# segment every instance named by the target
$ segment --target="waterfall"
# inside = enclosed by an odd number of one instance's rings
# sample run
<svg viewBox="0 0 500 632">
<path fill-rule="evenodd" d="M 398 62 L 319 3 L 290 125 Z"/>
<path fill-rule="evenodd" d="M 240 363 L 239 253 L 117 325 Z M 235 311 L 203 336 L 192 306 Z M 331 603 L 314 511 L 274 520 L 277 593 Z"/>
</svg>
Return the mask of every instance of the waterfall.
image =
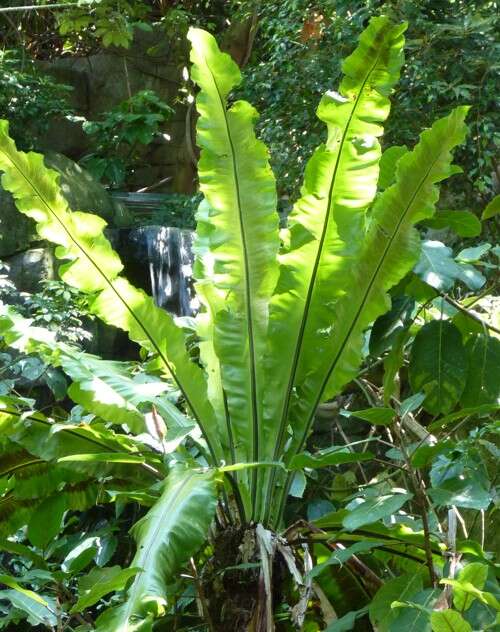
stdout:
<svg viewBox="0 0 500 632">
<path fill-rule="evenodd" d="M 152 295 L 157 305 L 178 316 L 192 316 L 197 310 L 199 305 L 193 291 L 192 270 L 193 255 L 192 251 L 193 235 L 191 231 L 165 226 L 143 226 L 130 231 L 129 239 L 136 247 L 136 256 L 148 264 Z"/>
</svg>

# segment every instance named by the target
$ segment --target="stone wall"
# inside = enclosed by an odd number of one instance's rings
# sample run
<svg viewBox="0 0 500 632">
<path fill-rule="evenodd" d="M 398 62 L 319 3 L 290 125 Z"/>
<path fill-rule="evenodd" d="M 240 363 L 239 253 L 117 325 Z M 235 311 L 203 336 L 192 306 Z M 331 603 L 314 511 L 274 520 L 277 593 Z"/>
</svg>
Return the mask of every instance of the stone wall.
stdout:
<svg viewBox="0 0 500 632">
<path fill-rule="evenodd" d="M 158 28 L 149 33 L 136 29 L 134 40 L 129 49 L 111 47 L 86 57 L 63 57 L 44 65 L 44 69 L 61 82 L 73 87 L 72 103 L 77 113 L 89 120 L 97 120 L 100 115 L 138 91 L 147 89 L 155 91 L 157 95 L 175 109 L 175 113 L 165 126 L 171 141 L 160 138 L 153 140 L 144 153 L 144 161 L 148 166 L 138 171 L 128 183 L 130 191 L 151 185 L 167 177 L 172 177 L 168 184 L 160 190 L 190 193 L 194 190 L 195 170 L 186 142 L 186 129 L 191 130 L 188 112 L 185 106 L 176 102 L 182 78 L 182 71 L 188 52 L 171 48 L 166 34 Z M 78 160 L 89 151 L 89 137 L 81 130 L 81 123 L 62 120 L 54 123 L 41 140 L 41 149 L 51 149 Z"/>
</svg>

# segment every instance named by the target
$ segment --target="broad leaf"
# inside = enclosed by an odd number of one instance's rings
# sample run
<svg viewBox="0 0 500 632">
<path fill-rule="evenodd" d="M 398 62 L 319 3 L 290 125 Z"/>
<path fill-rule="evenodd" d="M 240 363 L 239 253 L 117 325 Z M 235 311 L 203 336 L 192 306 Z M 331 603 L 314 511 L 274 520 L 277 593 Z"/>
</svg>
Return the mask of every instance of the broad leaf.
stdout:
<svg viewBox="0 0 500 632">
<path fill-rule="evenodd" d="M 348 632 L 354 629 L 357 620 L 367 614 L 368 610 L 368 607 L 365 607 L 358 610 L 350 612 L 338 619 L 331 623 L 325 630 L 325 632 Z"/>
<path fill-rule="evenodd" d="M 7 586 L 12 589 L 24 595 L 30 599 L 44 606 L 48 605 L 46 600 L 39 595 L 33 591 L 23 588 L 15 578 L 9 575 L 2 574 L 0 577 L 0 584 Z"/>
<path fill-rule="evenodd" d="M 350 411 L 350 416 L 363 420 L 375 425 L 381 425 L 385 426 L 389 425 L 393 422 L 397 412 L 391 408 L 380 407 L 378 408 L 374 408 L 355 411 Z"/>
<path fill-rule="evenodd" d="M 430 620 L 431 610 L 434 604 L 442 593 L 439 589 L 426 589 L 411 596 L 410 600 L 401 604 L 408 607 L 402 607 L 395 611 L 396 615 L 389 627 L 389 632 L 399 632 L 403 630 L 406 632 L 431 632 L 431 624 Z"/>
<path fill-rule="evenodd" d="M 10 602 L 13 607 L 19 610 L 23 613 L 29 624 L 36 626 L 42 625 L 47 628 L 54 628 L 57 624 L 57 617 L 56 612 L 58 607 L 55 599 L 44 595 L 42 598 L 45 603 L 43 604 L 29 596 L 16 590 L 2 590 L 0 593 L 0 600 L 6 600 Z"/>
<path fill-rule="evenodd" d="M 301 195 L 291 214 L 282 252 L 279 281 L 272 300 L 270 316 L 270 347 L 268 357 L 268 379 L 273 385 L 267 396 L 264 409 L 267 456 L 272 461 L 280 455 L 287 440 L 287 428 L 291 425 L 293 433 L 297 433 L 295 444 L 301 449 L 303 426 L 308 424 L 308 415 L 289 416 L 294 396 L 293 386 L 309 375 L 314 383 L 310 389 L 315 395 L 319 388 L 317 366 L 323 364 L 331 355 L 328 342 L 334 301 L 346 281 L 349 264 L 361 247 L 366 210 L 375 197 L 381 151 L 378 139 L 383 131 L 382 124 L 389 114 L 390 104 L 388 96 L 398 79 L 403 57 L 402 53 L 404 24 L 395 26 L 385 17 L 371 18 L 370 24 L 360 37 L 358 47 L 342 64 L 343 76 L 338 92 L 330 91 L 323 96 L 317 111 L 318 117 L 327 125 L 328 140 L 316 150 L 307 165 Z M 269 490 L 274 487 L 274 475 L 268 482 Z M 310 401 L 313 395 L 302 393 Z"/>
<path fill-rule="evenodd" d="M 426 545 L 426 541 L 422 533 L 412 531 L 410 528 L 402 524 L 396 524 L 391 526 L 387 526 L 380 522 L 372 523 L 368 526 L 363 526 L 358 533 L 354 532 L 347 534 L 343 527 L 343 521 L 348 514 L 348 510 L 343 510 L 327 515 L 315 520 L 315 525 L 324 530 L 335 533 L 342 533 L 342 539 L 349 541 L 363 541 L 369 539 L 372 541 L 385 540 L 388 546 L 396 546 L 399 544 L 405 544 L 407 549 L 411 546 L 423 549 Z M 429 543 L 433 553 L 440 555 L 444 549 L 444 546 L 438 544 L 434 538 L 431 538 Z"/>
<path fill-rule="evenodd" d="M 490 219 L 500 212 L 500 195 L 495 196 L 488 204 L 483 211 L 482 216 L 482 220 Z"/>
<path fill-rule="evenodd" d="M 290 454 L 296 446 L 304 444 L 317 404 L 321 401 L 332 397 L 355 376 L 362 359 L 365 328 L 389 308 L 388 289 L 397 283 L 413 266 L 419 250 L 419 237 L 412 224 L 432 216 L 439 193 L 435 184 L 457 171 L 451 164 L 451 150 L 464 139 L 466 130 L 464 121 L 468 108 L 458 108 L 447 117 L 436 122 L 432 128 L 422 133 L 420 142 L 413 151 L 402 157 L 398 163 L 397 181 L 378 198 L 372 211 L 370 225 L 361 253 L 348 272 L 349 288 L 335 304 L 334 333 L 331 343 L 324 345 L 328 361 L 322 372 L 322 388 L 317 388 L 317 372 L 313 371 L 296 392 L 298 396 L 291 413 L 290 423 L 295 432 L 290 443 Z"/>
<path fill-rule="evenodd" d="M 459 608 L 462 612 L 466 610 L 477 600 L 484 604 L 489 606 L 498 612 L 500 612 L 500 603 L 496 597 L 492 593 L 478 589 L 476 586 L 469 582 L 449 579 L 444 579 L 440 582 L 454 587 L 454 595 L 459 596 L 458 603 L 462 604 L 464 608 Z M 457 607 L 454 600 L 454 606 Z"/>
<path fill-rule="evenodd" d="M 466 417 L 472 416 L 480 418 L 480 417 L 494 413 L 500 409 L 500 404 L 485 404 L 481 405 L 468 407 L 457 411 L 439 419 L 428 426 L 429 431 L 432 432 L 438 429 L 442 429 Z"/>
<path fill-rule="evenodd" d="M 306 452 L 300 453 L 294 456 L 291 460 L 289 466 L 289 470 L 296 470 L 306 468 L 312 468 L 312 469 L 349 463 L 366 461 L 372 459 L 374 455 L 369 452 L 357 452 L 346 449 L 343 447 L 334 447 L 314 454 L 310 454 Z"/>
<path fill-rule="evenodd" d="M 18 210 L 35 220 L 40 237 L 57 244 L 56 257 L 68 261 L 58 269 L 62 279 L 81 291 L 96 294 L 91 303 L 91 310 L 105 322 L 127 331 L 131 339 L 158 356 L 164 368 L 174 380 L 186 399 L 187 404 L 197 419 L 209 443 L 213 458 L 217 456 L 219 445 L 212 423 L 214 412 L 206 396 L 206 382 L 201 369 L 191 361 L 185 346 L 185 334 L 169 314 L 154 304 L 153 299 L 121 277 L 122 263 L 103 233 L 106 223 L 98 216 L 78 211 L 72 212 L 60 190 L 58 173 L 44 166 L 42 154 L 20 152 L 8 134 L 8 123 L 0 119 L 0 171 L 4 172 L 1 179 L 3 188 L 12 193 Z"/>
<path fill-rule="evenodd" d="M 330 566 L 335 565 L 342 565 L 354 555 L 357 555 L 361 553 L 365 553 L 381 546 L 384 546 L 385 542 L 381 541 L 377 542 L 369 541 L 355 543 L 347 548 L 340 549 L 331 554 L 329 558 L 324 562 L 314 567 L 308 574 L 309 577 L 314 578 Z"/>
<path fill-rule="evenodd" d="M 140 570 L 136 568 L 123 569 L 117 566 L 103 568 L 93 568 L 87 575 L 80 578 L 78 582 L 79 596 L 77 603 L 73 607 L 71 612 L 80 612 L 88 608 L 96 603 L 103 597 L 111 592 L 122 590 L 133 576 Z"/>
<path fill-rule="evenodd" d="M 57 460 L 60 462 L 100 462 L 117 463 L 140 464 L 145 462 L 145 457 L 128 453 L 93 453 L 91 454 L 85 453 L 83 454 L 75 454 L 63 457 Z"/>
<path fill-rule="evenodd" d="M 6 398 L 0 398 L 0 431 L 11 440 L 21 446 L 31 454 L 45 461 L 55 461 L 69 455 L 78 454 L 127 453 L 136 454 L 139 450 L 143 451 L 148 449 L 144 445 L 127 436 L 117 434 L 101 425 L 95 423 L 91 425 L 84 424 L 74 425 L 57 424 L 40 413 L 33 413 L 16 409 L 15 405 Z M 72 463 L 71 469 L 82 471 L 90 475 L 98 473 L 103 476 L 108 472 L 112 471 L 127 479 L 131 477 L 136 478 L 138 468 L 131 468 L 125 465 L 113 464 L 104 467 L 101 463 L 81 462 Z"/>
<path fill-rule="evenodd" d="M 438 210 L 434 218 L 425 222 L 426 226 L 437 230 L 449 227 L 458 235 L 464 237 L 473 237 L 478 236 L 481 232 L 481 222 L 474 214 L 469 211 L 461 210 Z"/>
<path fill-rule="evenodd" d="M 463 475 L 450 478 L 442 482 L 437 486 L 430 489 L 428 493 L 434 502 L 438 505 L 451 507 L 455 506 L 470 509 L 483 510 L 487 509 L 492 500 L 492 494 L 480 482 L 472 477 L 464 478 Z"/>
<path fill-rule="evenodd" d="M 396 178 L 396 169 L 399 159 L 408 153 L 408 148 L 404 145 L 397 145 L 387 148 L 382 155 L 380 161 L 380 170 L 378 184 L 378 188 L 383 191 L 393 184 Z"/>
<path fill-rule="evenodd" d="M 390 607 L 394 601 L 411 601 L 412 597 L 423 589 L 423 582 L 422 575 L 417 574 L 406 574 L 389 580 L 379 589 L 369 607 L 370 620 L 373 626 L 380 632 L 389 632 L 391 624 L 399 615 L 398 611 Z"/>
<path fill-rule="evenodd" d="M 468 372 L 464 390 L 461 399 L 461 406 L 469 407 L 500 403 L 500 339 L 484 334 L 480 334 L 472 337 L 467 341 L 466 350 L 468 357 Z"/>
<path fill-rule="evenodd" d="M 461 334 L 451 322 L 443 320 L 437 320 L 426 324 L 420 330 L 415 338 L 412 346 L 409 371 L 410 384 L 414 392 L 425 391 L 426 397 L 423 403 L 424 408 L 432 414 L 446 414 L 450 412 L 460 399 L 466 383 L 468 366 L 468 359 L 462 341 Z"/>
<path fill-rule="evenodd" d="M 445 292 L 449 290 L 454 286 L 455 282 L 460 281 L 473 290 L 478 290 L 483 286 L 486 280 L 484 276 L 470 264 L 460 262 L 454 259 L 450 248 L 438 241 L 427 240 L 423 242 L 422 247 L 421 257 L 414 270 L 417 275 L 430 286 L 440 291 Z"/>
<path fill-rule="evenodd" d="M 61 570 L 71 573 L 76 573 L 81 571 L 88 566 L 95 557 L 98 551 L 99 543 L 99 539 L 95 536 L 86 538 L 71 550 L 64 559 L 61 565 Z"/>
<path fill-rule="evenodd" d="M 491 244 L 487 243 L 481 243 L 476 246 L 469 247 L 459 251 L 456 257 L 456 261 L 463 263 L 472 263 L 480 261 L 492 248 Z"/>
<path fill-rule="evenodd" d="M 399 396 L 399 380 L 397 379 L 398 373 L 404 363 L 405 357 L 405 347 L 410 337 L 410 328 L 400 330 L 394 341 L 391 349 L 385 358 L 383 364 L 384 368 L 383 387 L 383 402 L 386 406 L 390 404 L 394 395 Z"/>
<path fill-rule="evenodd" d="M 343 526 L 349 531 L 353 531 L 364 525 L 375 522 L 380 519 L 388 517 L 396 512 L 409 500 L 414 496 L 409 493 L 396 493 L 367 499 L 348 513 L 342 522 Z"/>
<path fill-rule="evenodd" d="M 142 410 L 141 404 L 147 403 L 150 410 L 153 405 L 158 409 L 167 423 L 168 429 L 193 428 L 193 423 L 162 395 L 171 388 L 168 383 L 144 374 L 140 374 L 132 377 L 135 367 L 132 363 L 104 360 L 83 352 L 77 348 L 68 344 L 58 342 L 54 333 L 44 328 L 31 326 L 32 321 L 20 315 L 11 307 L 0 302 L 0 333 L 8 345 L 26 353 L 36 352 L 42 356 L 44 361 L 56 367 L 60 366 L 73 381 L 68 391 L 69 396 L 89 412 L 115 424 L 127 424 L 132 431 L 139 433 L 146 429 L 147 421 L 146 412 Z"/>
<path fill-rule="evenodd" d="M 48 545 L 50 541 L 58 535 L 61 526 L 63 515 L 66 509 L 65 497 L 61 494 L 57 494 L 46 499 L 37 508 L 33 514 L 28 525 L 28 537 L 32 544 L 37 547 L 43 549 Z"/>
<path fill-rule="evenodd" d="M 449 609 L 445 610 L 439 611 L 434 611 L 431 616 L 432 632 L 472 632 L 472 628 L 468 622 L 464 619 L 460 613 L 454 610 Z"/>
<path fill-rule="evenodd" d="M 128 591 L 125 603 L 105 612 L 97 619 L 96 632 L 123 632 L 137 629 L 150 631 L 154 619 L 163 613 L 166 604 L 165 593 L 167 584 L 173 581 L 175 574 L 183 563 L 199 548 L 206 538 L 215 511 L 216 499 L 216 491 L 213 472 L 201 473 L 180 468 L 171 471 L 167 478 L 164 490 L 158 501 L 149 511 L 133 528 L 132 532 L 137 543 L 137 552 L 131 563 L 131 567 L 140 569 Z"/>
<path fill-rule="evenodd" d="M 468 564 L 459 571 L 457 578 L 458 583 L 469 583 L 479 590 L 483 590 L 488 576 L 488 565 L 474 562 Z M 456 586 L 453 592 L 453 604 L 456 609 L 462 611 L 462 612 L 468 609 L 472 604 L 473 599 L 469 593 L 460 590 L 459 586 Z"/>
<path fill-rule="evenodd" d="M 415 300 L 406 296 L 399 296 L 392 299 L 392 303 L 391 310 L 377 319 L 374 324 L 370 332 L 369 348 L 371 356 L 379 356 L 385 351 L 392 348 L 411 321 L 415 305 Z"/>
</svg>

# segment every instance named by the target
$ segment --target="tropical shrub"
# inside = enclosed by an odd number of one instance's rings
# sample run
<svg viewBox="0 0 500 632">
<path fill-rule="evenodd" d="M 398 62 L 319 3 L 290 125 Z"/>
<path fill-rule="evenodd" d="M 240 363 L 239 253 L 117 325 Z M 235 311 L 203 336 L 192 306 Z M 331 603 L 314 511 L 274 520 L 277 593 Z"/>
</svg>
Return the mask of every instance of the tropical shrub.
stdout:
<svg viewBox="0 0 500 632">
<path fill-rule="evenodd" d="M 17 536 L 6 541 L 6 551 L 41 557 L 48 573 L 43 579 L 2 575 L 16 617 L 54 626 L 54 609 L 65 626 L 88 607 L 97 620 L 81 619 L 82 628 L 106 632 L 152 630 L 157 620 L 177 627 L 176 595 L 192 600 L 193 593 L 179 591 L 179 570 L 188 560 L 205 626 L 212 630 L 273 630 L 276 621 L 284 629 L 320 629 L 306 618 L 314 594 L 330 631 L 350 629 L 366 611 L 377 630 L 399 629 L 410 615 L 433 629 L 470 629 L 470 615 L 486 629 L 495 625 L 499 598 L 493 563 L 480 545 L 456 541 L 456 507 L 485 512 L 492 503 L 490 473 L 482 453 L 497 450 L 490 440 L 496 424 L 484 422 L 472 434 L 435 443 L 431 431 L 498 410 L 498 386 L 483 379 L 498 357 L 498 341 L 486 333 L 495 327 L 463 307 L 468 350 L 464 349 L 458 324 L 441 317 L 421 326 L 437 295 L 421 278 L 435 282 L 437 272 L 425 268 L 416 224 L 434 218 L 439 183 L 460 170 L 452 164 L 452 150 L 465 139 L 467 107 L 459 107 L 424 131 L 413 150 L 382 157 L 379 141 L 390 107 L 389 97 L 401 71 L 404 25 L 373 17 L 354 51 L 345 61 L 339 91 L 327 91 L 317 111 L 329 134 L 308 162 L 301 194 L 281 233 L 276 208 L 276 190 L 266 148 L 252 131 L 256 113 L 249 102 L 229 100 L 241 78 L 238 67 L 205 30 L 190 30 L 192 78 L 199 88 L 197 99 L 200 190 L 205 196 L 197 211 L 196 286 L 202 309 L 193 322 L 178 322 L 122 276 L 122 263 L 103 234 L 105 222 L 93 214 L 70 210 L 59 189 L 57 175 L 44 166 L 42 155 L 17 151 L 4 120 L 0 124 L 0 166 L 3 186 L 13 194 L 20 211 L 37 221 L 39 235 L 56 243 L 62 280 L 90 296 L 90 311 L 103 321 L 123 329 L 142 348 L 147 370 L 136 364 L 100 360 L 50 336 L 8 308 L 2 310 L 0 330 L 8 345 L 38 354 L 72 378 L 68 396 L 89 415 L 84 418 L 50 418 L 13 396 L 2 397 L 0 416 L 4 457 L 3 523 L 7 535 L 26 525 L 30 548 Z M 385 402 L 375 399 L 370 409 L 343 412 L 374 425 L 368 439 L 310 453 L 306 449 L 316 413 L 356 379 L 367 390 L 360 368 L 368 353 L 365 333 L 373 324 L 372 354 L 386 351 Z M 99 544 L 68 540 L 72 511 L 114 501 L 119 508 L 131 500 L 150 508 L 131 529 L 137 548 L 127 570 L 98 561 Z M 316 470 L 353 463 L 364 471 L 381 456 L 365 447 L 378 441 L 390 446 L 387 476 L 358 485 L 345 473 L 333 482 L 331 498 L 341 510 L 318 513 L 300 521 L 285 519 L 289 494 L 299 497 Z M 338 588 L 320 582 L 325 570 L 343 564 L 356 579 L 364 607 L 339 618 L 330 604 Z M 478 271 L 464 259 L 449 254 L 447 289 Z M 413 339 L 409 381 L 414 394 L 401 402 L 396 377 L 404 363 L 403 351 Z M 423 305 L 404 311 L 395 297 L 408 285 Z M 285 574 L 293 578 L 293 606 L 272 600 L 282 592 Z M 61 596 L 78 577 L 79 602 Z M 468 357 L 481 358 L 482 372 L 467 373 Z M 51 485 L 40 492 L 36 468 L 42 468 Z M 375 427 L 386 427 L 389 442 L 375 435 Z M 441 579 L 454 589 L 453 594 L 437 590 Z M 124 589 L 123 598 L 101 599 L 111 592 Z M 77 576 L 93 559 L 96 565 L 85 577 Z M 37 621 L 26 604 L 43 608 Z M 42 534 L 36 526 L 44 519 L 52 527 Z M 372 550 L 371 567 L 358 557 Z M 427 413 L 434 421 L 428 430 L 421 424 Z M 56 538 L 64 519 L 63 547 Z M 462 554 L 467 562 L 455 576 Z M 441 527 L 443 507 L 449 527 Z M 482 327 L 472 332 L 469 319 Z M 27 581 L 37 592 L 22 588 Z"/>
<path fill-rule="evenodd" d="M 158 97 L 153 91 L 144 90 L 138 92 L 104 114 L 100 121 L 84 121 L 83 126 L 84 131 L 93 138 L 95 147 L 91 153 L 83 157 L 80 162 L 97 178 L 115 188 L 122 186 L 134 169 L 141 165 L 140 148 L 152 142 L 155 136 L 159 134 L 160 126 L 172 116 L 173 109 Z"/>
</svg>

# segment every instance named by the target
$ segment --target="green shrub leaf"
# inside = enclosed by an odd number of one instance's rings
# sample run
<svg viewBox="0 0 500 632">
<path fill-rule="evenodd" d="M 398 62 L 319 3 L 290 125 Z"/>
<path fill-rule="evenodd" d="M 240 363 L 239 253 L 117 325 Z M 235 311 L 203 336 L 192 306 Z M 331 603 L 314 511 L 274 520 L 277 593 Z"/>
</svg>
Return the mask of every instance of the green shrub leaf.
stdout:
<svg viewBox="0 0 500 632">
<path fill-rule="evenodd" d="M 28 525 L 28 537 L 32 544 L 37 547 L 42 549 L 46 547 L 52 539 L 56 537 L 60 530 L 63 516 L 66 509 L 66 504 L 64 494 L 57 494 L 46 499 L 37 507 L 32 515 Z"/>
<path fill-rule="evenodd" d="M 431 624 L 433 632 L 472 632 L 472 628 L 468 622 L 462 617 L 460 613 L 454 610 L 449 609 L 445 610 L 439 611 L 434 611 L 431 616 Z"/>
<path fill-rule="evenodd" d="M 382 495 L 375 498 L 370 498 L 364 501 L 348 513 L 342 521 L 343 526 L 349 531 L 353 531 L 364 525 L 376 522 L 376 521 L 389 516 L 395 513 L 409 500 L 414 496 L 409 493 L 399 493 L 395 494 Z"/>
<path fill-rule="evenodd" d="M 466 347 L 468 358 L 468 371 L 464 390 L 461 399 L 461 405 L 465 407 L 475 407 L 490 404 L 496 404 L 500 402 L 500 340 L 485 334 L 480 334 L 471 337 L 467 342 Z"/>
<path fill-rule="evenodd" d="M 432 414 L 446 414 L 450 412 L 460 399 L 466 383 L 468 366 L 468 360 L 459 330 L 449 321 L 437 320 L 426 324 L 420 330 L 415 338 L 412 346 L 409 371 L 410 384 L 414 392 L 425 391 L 426 397 L 423 403 L 424 408 Z"/>
</svg>

